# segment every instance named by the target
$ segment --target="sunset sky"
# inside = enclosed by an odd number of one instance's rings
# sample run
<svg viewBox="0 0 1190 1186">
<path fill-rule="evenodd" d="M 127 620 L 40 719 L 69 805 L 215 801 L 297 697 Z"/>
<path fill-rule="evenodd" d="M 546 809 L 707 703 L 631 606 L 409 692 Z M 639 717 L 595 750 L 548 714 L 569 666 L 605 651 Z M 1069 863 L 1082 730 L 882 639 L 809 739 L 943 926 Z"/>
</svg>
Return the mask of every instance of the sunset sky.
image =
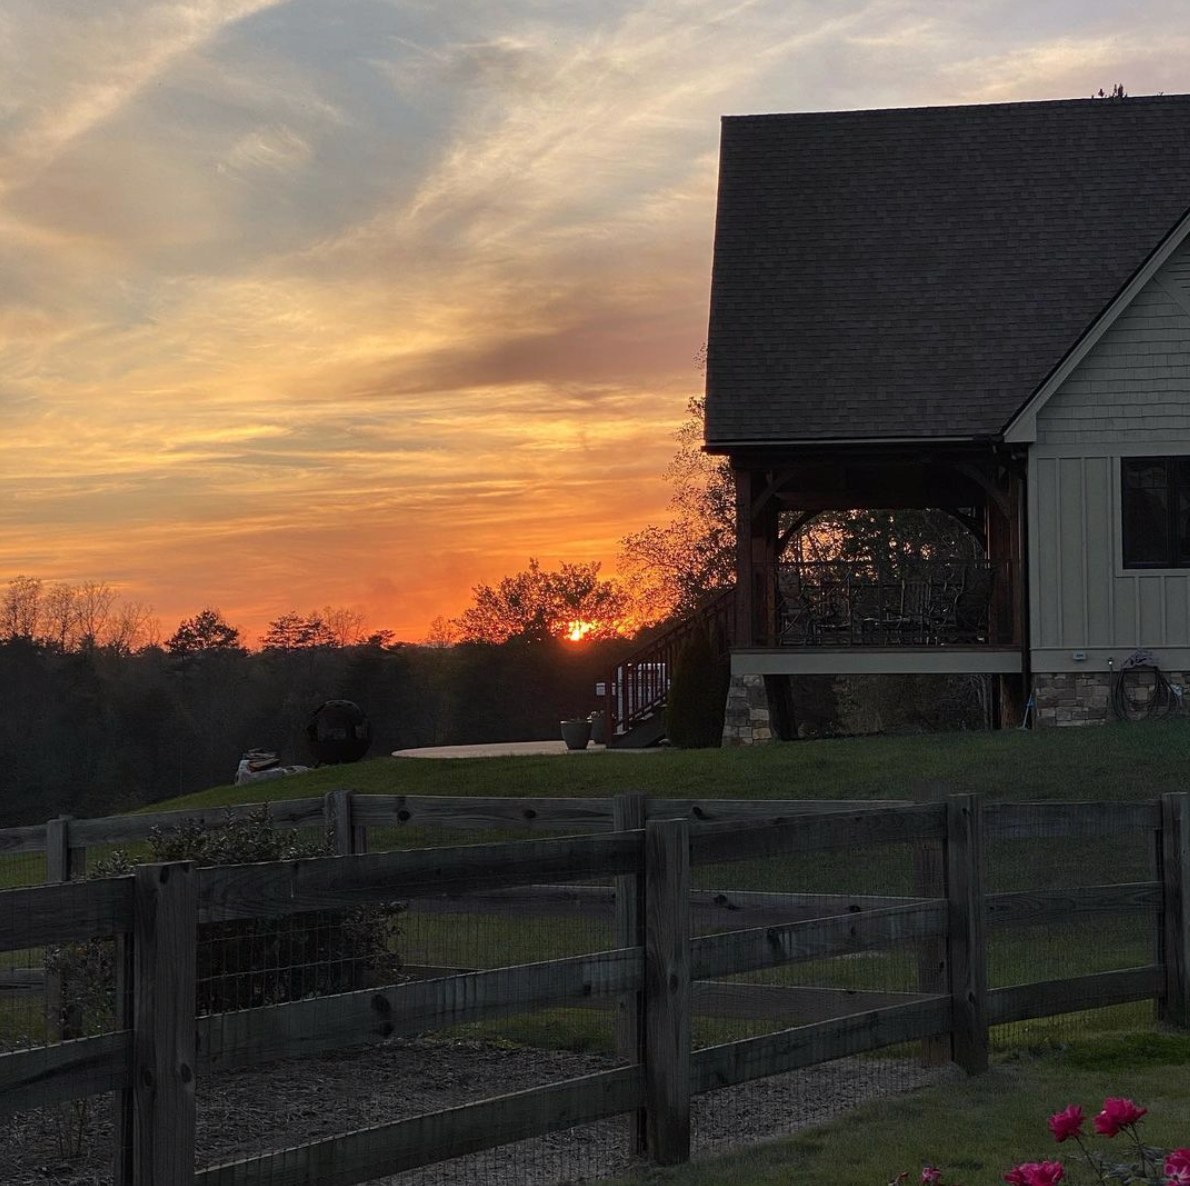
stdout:
<svg viewBox="0 0 1190 1186">
<path fill-rule="evenodd" d="M 0 0 L 0 579 L 104 580 L 154 605 L 166 627 L 209 604 L 252 633 L 283 611 L 337 603 L 415 640 L 435 615 L 462 611 L 471 587 L 539 559 L 614 562 L 620 536 L 664 515 L 664 470 L 686 399 L 702 382 L 694 360 L 704 338 L 720 114 L 1078 97 L 1121 80 L 1131 94 L 1190 91 L 1190 11 L 1184 2 L 933 0 L 652 0 L 281 0 Z"/>
</svg>

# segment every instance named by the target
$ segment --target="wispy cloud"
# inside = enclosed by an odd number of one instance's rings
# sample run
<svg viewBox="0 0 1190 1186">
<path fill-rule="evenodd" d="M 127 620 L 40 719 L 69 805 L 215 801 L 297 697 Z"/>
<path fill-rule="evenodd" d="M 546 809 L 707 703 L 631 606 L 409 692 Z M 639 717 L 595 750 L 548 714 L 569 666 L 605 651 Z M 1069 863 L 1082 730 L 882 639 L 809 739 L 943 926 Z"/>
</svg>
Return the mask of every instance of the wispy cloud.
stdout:
<svg viewBox="0 0 1190 1186">
<path fill-rule="evenodd" d="M 1131 90 L 1179 89 L 1185 19 L 1163 2 L 1141 21 L 1105 5 L 1062 6 L 1062 17 L 1016 0 L 925 9 L 910 0 L 611 1 L 601 6 L 342 0 L 115 1 L 67 15 L 33 0 L 0 3 L 0 422 L 7 460 L 0 478 L 0 572 L 112 579 L 176 617 L 212 601 L 254 628 L 290 606 L 343 601 L 415 638 L 434 614 L 458 612 L 470 587 L 540 554 L 543 560 L 613 557 L 617 538 L 662 511 L 670 434 L 698 380 L 692 360 L 704 336 L 719 113 L 1040 97 L 1124 81 Z"/>
<path fill-rule="evenodd" d="M 29 114 L 0 145 L 3 174 L 9 185 L 20 183 L 94 128 L 115 115 L 181 57 L 196 50 L 229 25 L 284 0 L 194 0 L 190 2 L 132 3 L 113 0 L 90 8 L 75 6 L 57 9 L 34 0 L 15 0 L 8 27 L 22 32 L 5 40 L 8 50 L 0 60 L 7 83 L 18 93 L 8 102 Z"/>
</svg>

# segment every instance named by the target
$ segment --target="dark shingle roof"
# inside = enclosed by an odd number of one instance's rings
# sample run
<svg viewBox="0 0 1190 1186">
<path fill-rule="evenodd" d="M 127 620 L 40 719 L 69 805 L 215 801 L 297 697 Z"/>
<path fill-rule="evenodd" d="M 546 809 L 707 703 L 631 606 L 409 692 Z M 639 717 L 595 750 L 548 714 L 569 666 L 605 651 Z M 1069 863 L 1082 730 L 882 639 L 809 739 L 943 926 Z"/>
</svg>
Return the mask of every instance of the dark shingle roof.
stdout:
<svg viewBox="0 0 1190 1186">
<path fill-rule="evenodd" d="M 706 430 L 709 443 L 799 439 L 982 436 L 998 434 L 1190 207 L 1190 95 L 726 118 L 723 123 L 708 353 Z"/>
</svg>

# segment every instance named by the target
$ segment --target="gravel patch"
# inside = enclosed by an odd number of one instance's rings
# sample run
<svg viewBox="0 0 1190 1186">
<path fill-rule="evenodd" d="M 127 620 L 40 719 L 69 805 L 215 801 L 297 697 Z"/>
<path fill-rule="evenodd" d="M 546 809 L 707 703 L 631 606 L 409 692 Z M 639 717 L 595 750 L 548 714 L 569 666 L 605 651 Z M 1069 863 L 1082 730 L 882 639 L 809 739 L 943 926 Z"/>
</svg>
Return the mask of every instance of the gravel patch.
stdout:
<svg viewBox="0 0 1190 1186">
<path fill-rule="evenodd" d="M 211 1165 L 332 1136 L 347 1131 L 604 1070 L 617 1064 L 611 1058 L 471 1041 L 401 1040 L 363 1049 L 223 1073 L 200 1084 L 198 1099 L 198 1153 L 200 1165 Z M 911 1060 L 849 1058 L 694 1098 L 692 1119 L 694 1155 L 701 1156 L 780 1136 L 838 1115 L 862 1102 L 897 1095 L 940 1081 L 953 1073 L 950 1069 L 924 1069 Z M 377 1186 L 557 1186 L 620 1174 L 634 1166 L 627 1152 L 627 1118 L 617 1117 L 377 1180 Z M 23 1113 L 0 1124 L 0 1181 L 10 1186 L 110 1186 L 110 1107 L 106 1097 L 97 1097 L 80 1117 L 74 1106 Z M 75 1132 L 63 1142 L 63 1130 L 73 1125 Z"/>
</svg>

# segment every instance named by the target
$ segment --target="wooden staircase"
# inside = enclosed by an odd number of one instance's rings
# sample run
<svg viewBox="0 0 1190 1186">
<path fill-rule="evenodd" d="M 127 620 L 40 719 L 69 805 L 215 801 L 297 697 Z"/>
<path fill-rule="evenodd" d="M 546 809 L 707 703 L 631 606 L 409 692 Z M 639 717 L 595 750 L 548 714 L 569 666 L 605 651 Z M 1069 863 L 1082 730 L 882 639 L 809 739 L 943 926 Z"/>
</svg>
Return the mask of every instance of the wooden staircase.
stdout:
<svg viewBox="0 0 1190 1186">
<path fill-rule="evenodd" d="M 706 629 L 713 643 L 726 652 L 732 632 L 735 590 L 730 588 L 712 595 L 697 610 L 668 627 L 622 660 L 605 680 L 605 713 L 608 724 L 607 743 L 610 748 L 649 748 L 665 738 L 664 711 L 675 661 L 685 645 L 699 629 Z"/>
</svg>

